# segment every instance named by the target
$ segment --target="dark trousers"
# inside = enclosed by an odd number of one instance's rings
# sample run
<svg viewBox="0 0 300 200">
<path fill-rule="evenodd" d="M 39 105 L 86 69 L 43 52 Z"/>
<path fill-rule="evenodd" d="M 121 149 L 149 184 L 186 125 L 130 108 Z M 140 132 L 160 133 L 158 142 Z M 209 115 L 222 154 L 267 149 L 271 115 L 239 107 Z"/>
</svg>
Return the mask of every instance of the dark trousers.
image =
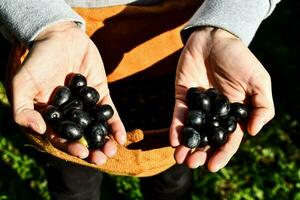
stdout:
<svg viewBox="0 0 300 200">
<path fill-rule="evenodd" d="M 101 197 L 101 186 L 103 178 L 103 173 L 93 169 L 66 162 L 62 160 L 49 156 L 46 168 L 46 170 L 48 181 L 48 186 L 53 200 L 99 200 Z M 190 189 L 192 177 L 192 174 L 190 169 L 183 165 L 175 165 L 166 171 L 154 176 L 140 179 L 141 189 L 145 200 L 186 200 L 190 199 Z M 106 193 L 116 193 L 116 191 L 110 191 Z M 120 197 L 120 200 L 124 200 L 124 198 Z"/>
</svg>

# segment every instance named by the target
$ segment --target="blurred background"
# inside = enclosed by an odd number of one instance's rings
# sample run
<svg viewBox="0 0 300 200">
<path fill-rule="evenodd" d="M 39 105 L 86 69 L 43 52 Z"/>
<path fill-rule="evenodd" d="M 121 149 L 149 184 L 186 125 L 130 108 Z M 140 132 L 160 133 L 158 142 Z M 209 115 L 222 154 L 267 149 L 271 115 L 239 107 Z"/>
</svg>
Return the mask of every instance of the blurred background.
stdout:
<svg viewBox="0 0 300 200">
<path fill-rule="evenodd" d="M 251 50 L 265 66 L 272 78 L 273 93 L 276 110 L 276 116 L 270 123 L 265 126 L 259 135 L 255 137 L 245 136 L 238 152 L 226 167 L 217 173 L 209 173 L 203 166 L 194 171 L 194 178 L 192 200 L 228 199 L 233 200 L 277 199 L 300 200 L 300 86 L 299 81 L 300 73 L 300 63 L 298 59 L 300 55 L 300 37 L 299 33 L 300 21 L 300 2 L 290 0 L 279 3 L 273 14 L 263 22 L 250 46 Z M 9 199 L 50 199 L 45 172 L 43 168 L 43 161 L 39 153 L 32 147 L 27 139 L 13 122 L 7 100 L 4 87 L 4 73 L 10 46 L 0 37 L 0 63 L 1 71 L 0 76 L 1 80 L 0 85 L 0 200 Z M 165 128 L 169 125 L 173 107 L 173 81 L 174 73 L 160 77 L 143 80 L 129 80 L 118 84 L 110 85 L 112 97 L 128 130 L 137 127 L 147 129 Z M 139 200 L 143 199 L 139 184 L 139 179 L 135 178 L 105 175 L 102 191 L 104 200 L 115 199 L 134 199 Z M 117 191 L 114 195 L 105 191 Z M 160 87 L 159 91 L 154 89 Z"/>
</svg>

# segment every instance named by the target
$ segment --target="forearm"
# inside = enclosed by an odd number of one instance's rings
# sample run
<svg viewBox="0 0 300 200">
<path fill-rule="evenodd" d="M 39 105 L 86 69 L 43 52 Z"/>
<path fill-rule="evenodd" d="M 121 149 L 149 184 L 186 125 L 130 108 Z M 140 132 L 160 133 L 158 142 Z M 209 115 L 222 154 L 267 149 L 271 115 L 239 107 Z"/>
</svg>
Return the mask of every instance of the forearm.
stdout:
<svg viewBox="0 0 300 200">
<path fill-rule="evenodd" d="M 221 28 L 237 36 L 247 45 L 250 43 L 256 32 L 259 26 L 264 19 L 271 14 L 274 9 L 276 5 L 280 0 L 247 0 L 249 1 L 241 0 L 206 0 L 197 11 L 182 31 L 182 37 L 184 42 L 195 27 L 207 26 L 211 26 Z"/>
<path fill-rule="evenodd" d="M 0 0 L 0 20 L 7 30 L 22 42 L 26 45 L 29 45 L 35 38 L 35 37 L 47 27 L 52 24 L 64 21 L 73 21 L 83 28 L 84 28 L 84 21 L 78 14 L 73 11 L 71 7 L 66 4 L 64 0 L 13 0 L 15 1 L 7 0 Z"/>
</svg>

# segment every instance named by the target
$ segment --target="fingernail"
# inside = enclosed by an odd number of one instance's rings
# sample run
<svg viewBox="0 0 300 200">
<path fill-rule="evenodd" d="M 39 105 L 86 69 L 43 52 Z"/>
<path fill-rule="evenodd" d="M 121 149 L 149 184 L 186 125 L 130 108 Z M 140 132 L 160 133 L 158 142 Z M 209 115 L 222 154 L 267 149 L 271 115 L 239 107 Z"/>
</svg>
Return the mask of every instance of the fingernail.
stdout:
<svg viewBox="0 0 300 200">
<path fill-rule="evenodd" d="M 106 160 L 107 159 L 96 159 L 94 163 L 97 165 L 101 165 L 105 164 Z"/>
<path fill-rule="evenodd" d="M 260 120 L 256 127 L 254 133 L 255 135 L 259 133 L 259 132 L 265 124 L 265 120 L 261 120 L 261 122 Z"/>
<path fill-rule="evenodd" d="M 37 133 L 42 134 L 43 134 L 43 131 L 40 125 L 36 122 L 30 122 L 30 128 L 37 132 Z"/>
<path fill-rule="evenodd" d="M 88 151 L 82 151 L 79 156 L 79 158 L 84 159 L 88 157 L 89 153 Z"/>
<path fill-rule="evenodd" d="M 108 158 L 109 157 L 113 157 L 116 153 L 116 148 L 113 149 L 108 152 L 107 153 Z"/>
<path fill-rule="evenodd" d="M 127 139 L 125 135 L 122 135 L 119 142 L 120 142 L 121 145 L 124 145 L 125 144 Z"/>
</svg>

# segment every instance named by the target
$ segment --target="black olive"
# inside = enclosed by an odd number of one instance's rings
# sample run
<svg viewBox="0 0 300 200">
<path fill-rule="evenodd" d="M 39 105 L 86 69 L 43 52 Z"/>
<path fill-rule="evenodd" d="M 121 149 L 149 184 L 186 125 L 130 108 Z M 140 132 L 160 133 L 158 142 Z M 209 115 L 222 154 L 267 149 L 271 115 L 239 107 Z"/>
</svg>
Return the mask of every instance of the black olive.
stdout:
<svg viewBox="0 0 300 200">
<path fill-rule="evenodd" d="M 81 110 L 83 109 L 83 105 L 82 101 L 78 100 L 79 99 L 76 99 L 72 100 L 68 102 L 66 102 L 63 106 L 62 111 L 64 115 L 68 115 L 69 114 L 74 110 Z"/>
<path fill-rule="evenodd" d="M 193 128 L 189 127 L 184 127 L 182 132 L 183 136 L 183 145 L 189 148 L 195 148 L 199 145 L 200 141 L 200 135 L 198 131 Z"/>
<path fill-rule="evenodd" d="M 209 141 L 207 133 L 203 132 L 204 131 L 199 131 L 200 135 L 200 141 L 198 147 L 201 148 L 207 146 L 209 143 Z"/>
<path fill-rule="evenodd" d="M 71 91 L 68 87 L 64 86 L 58 86 L 54 91 L 50 101 L 52 105 L 58 106 L 58 107 L 62 105 L 71 99 Z"/>
<path fill-rule="evenodd" d="M 230 109 L 230 103 L 228 99 L 225 95 L 218 95 L 215 100 L 213 106 L 214 109 L 213 113 L 217 116 L 224 117 L 229 113 Z"/>
<path fill-rule="evenodd" d="M 62 137 L 67 139 L 73 141 L 77 140 L 81 138 L 83 133 L 82 129 L 78 127 L 76 123 L 71 121 L 65 120 L 60 122 L 57 131 L 58 129 L 58 132 Z"/>
<path fill-rule="evenodd" d="M 210 117 L 210 118 L 205 121 L 207 121 L 206 124 L 207 127 L 219 127 L 220 125 L 220 121 L 219 117 L 213 116 L 215 117 Z"/>
<path fill-rule="evenodd" d="M 190 111 L 189 111 L 187 116 L 186 123 L 184 123 L 188 126 L 195 128 L 195 129 L 199 129 L 205 122 L 205 114 L 204 112 L 199 110 L 200 111 L 196 110 L 192 110 Z"/>
<path fill-rule="evenodd" d="M 81 74 L 77 73 L 73 75 L 72 75 L 69 80 L 67 86 L 68 84 L 68 86 L 71 90 L 73 92 L 77 92 L 75 91 L 79 89 L 79 88 L 87 85 L 87 81 L 85 77 Z"/>
<path fill-rule="evenodd" d="M 213 88 L 210 88 L 206 90 L 205 91 L 204 93 L 209 97 L 211 102 L 214 102 L 216 98 L 216 97 L 220 95 L 220 93 L 217 89 Z"/>
<path fill-rule="evenodd" d="M 194 110 L 202 110 L 206 112 L 209 112 L 211 105 L 209 97 L 198 89 L 196 88 L 192 88 L 188 90 L 187 93 L 186 99 L 189 109 Z"/>
<path fill-rule="evenodd" d="M 113 116 L 114 112 L 114 111 L 110 105 L 106 104 L 102 105 L 98 105 L 95 109 L 95 118 L 98 120 L 103 122 L 108 120 Z"/>
<path fill-rule="evenodd" d="M 84 105 L 89 106 L 95 105 L 99 100 L 100 98 L 100 96 L 97 90 L 94 88 L 88 86 L 84 86 L 80 88 L 78 92 L 78 97 L 83 101 Z"/>
<path fill-rule="evenodd" d="M 222 127 L 229 133 L 230 133 L 234 132 L 237 126 L 237 122 L 235 117 L 231 116 L 228 116 L 228 117 L 222 120 Z"/>
<path fill-rule="evenodd" d="M 231 103 L 231 109 L 230 114 L 235 117 L 238 122 L 240 122 L 246 120 L 249 114 L 249 110 L 247 106 L 241 103 L 235 102 L 236 103 Z"/>
<path fill-rule="evenodd" d="M 92 123 L 92 119 L 90 115 L 86 112 L 82 110 L 75 109 L 71 112 L 70 116 L 70 120 L 76 123 L 79 127 L 84 128 L 85 128 L 91 124 Z"/>
<path fill-rule="evenodd" d="M 196 103 L 194 103 L 197 95 L 203 93 L 196 87 L 192 87 L 188 89 L 186 95 L 186 102 L 189 108 L 193 105 Z"/>
<path fill-rule="evenodd" d="M 218 146 L 225 143 L 227 140 L 227 134 L 225 130 L 221 127 L 214 127 L 210 129 L 210 134 L 207 136 L 209 136 L 208 140 L 209 138 L 209 144 L 213 146 Z"/>
<path fill-rule="evenodd" d="M 52 124 L 52 125 L 57 123 L 58 122 L 62 119 L 62 114 L 58 108 L 52 105 L 48 105 L 43 112 L 43 116 L 47 123 Z"/>
<path fill-rule="evenodd" d="M 98 148 L 102 147 L 105 142 L 105 137 L 107 134 L 108 133 L 107 128 L 104 123 L 96 123 L 89 128 L 87 133 L 86 136 L 87 142 L 88 140 L 89 147 L 94 148 Z"/>
</svg>

